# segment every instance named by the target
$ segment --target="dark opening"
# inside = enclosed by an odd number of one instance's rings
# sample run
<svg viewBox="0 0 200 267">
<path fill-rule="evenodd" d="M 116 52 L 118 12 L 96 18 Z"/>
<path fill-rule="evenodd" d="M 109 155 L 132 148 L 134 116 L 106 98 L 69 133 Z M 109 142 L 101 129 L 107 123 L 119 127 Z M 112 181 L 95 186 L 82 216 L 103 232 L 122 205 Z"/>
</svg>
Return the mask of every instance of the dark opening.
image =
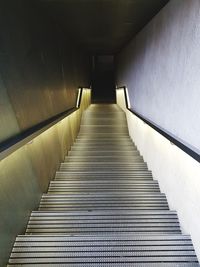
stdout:
<svg viewBox="0 0 200 267">
<path fill-rule="evenodd" d="M 94 56 L 93 59 L 93 65 L 92 86 L 93 89 L 92 92 L 92 102 L 95 103 L 114 103 L 116 102 L 115 89 L 114 68 L 114 56 L 110 55 L 103 55 L 99 56 Z"/>
</svg>

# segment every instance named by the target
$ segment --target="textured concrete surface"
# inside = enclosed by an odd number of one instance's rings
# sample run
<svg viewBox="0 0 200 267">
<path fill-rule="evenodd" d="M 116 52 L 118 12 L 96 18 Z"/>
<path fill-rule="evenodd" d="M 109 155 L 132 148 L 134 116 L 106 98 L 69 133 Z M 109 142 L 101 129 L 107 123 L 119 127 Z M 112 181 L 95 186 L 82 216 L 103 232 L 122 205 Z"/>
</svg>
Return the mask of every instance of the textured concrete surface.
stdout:
<svg viewBox="0 0 200 267">
<path fill-rule="evenodd" d="M 131 105 L 136 111 L 152 121 L 159 126 L 183 141 L 198 152 L 200 151 L 200 107 L 199 103 L 200 95 L 200 25 L 200 0 L 171 0 L 136 37 L 128 45 L 117 57 L 118 66 L 117 81 L 117 85 L 127 85 L 129 92 Z"/>
<path fill-rule="evenodd" d="M 200 197 L 200 164 L 177 147 L 173 145 L 165 138 L 142 121 L 126 109 L 125 106 L 124 96 L 123 92 L 117 92 L 117 103 L 126 113 L 129 132 L 130 135 L 144 159 L 147 163 L 149 168 L 152 172 L 154 179 L 158 180 L 161 191 L 166 194 L 170 209 L 177 211 L 181 227 L 183 233 L 191 235 L 192 241 L 199 260 L 200 260 L 200 230 L 199 226 L 200 218 L 200 207 L 199 203 Z"/>
<path fill-rule="evenodd" d="M 17 134 L 19 132 L 19 128 L 18 125 L 14 111 L 10 102 L 9 95 L 8 97 L 7 91 L 1 78 L 1 73 L 0 76 L 0 142 L 6 138 L 4 137 L 9 137 L 9 136 Z"/>
<path fill-rule="evenodd" d="M 89 83 L 88 56 L 83 53 L 80 48 L 75 45 L 66 33 L 63 33 L 58 25 L 37 5 L 36 1 L 28 1 L 24 0 L 14 1 L 10 1 L 2 0 L 0 4 L 0 74 L 2 82 L 0 82 L 0 94 L 3 98 L 0 102 L 0 121 L 5 123 L 0 123 L 0 142 L 8 138 L 16 133 L 16 128 L 19 131 L 26 129 L 59 113 L 75 106 L 77 91 L 77 87 L 82 86 L 87 87 Z M 9 102 L 6 106 L 2 106 L 2 102 L 6 103 Z M 4 118 L 8 118 L 7 122 Z"/>
</svg>

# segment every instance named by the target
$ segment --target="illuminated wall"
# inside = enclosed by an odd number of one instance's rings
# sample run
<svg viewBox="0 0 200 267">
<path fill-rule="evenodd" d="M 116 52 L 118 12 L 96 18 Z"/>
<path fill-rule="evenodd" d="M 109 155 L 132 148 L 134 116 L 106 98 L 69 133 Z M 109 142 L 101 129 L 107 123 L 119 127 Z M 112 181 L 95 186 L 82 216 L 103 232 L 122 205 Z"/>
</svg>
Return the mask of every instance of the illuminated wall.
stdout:
<svg viewBox="0 0 200 267">
<path fill-rule="evenodd" d="M 117 90 L 117 104 L 125 111 L 127 119 L 129 132 L 130 136 L 140 152 L 152 173 L 154 179 L 158 181 L 161 191 L 166 194 L 170 209 L 177 211 L 182 231 L 185 234 L 190 234 L 199 260 L 200 260 L 200 230 L 199 226 L 200 216 L 200 207 L 199 203 L 200 195 L 200 164 L 161 135 L 125 108 L 124 94 L 123 90 Z"/>
<path fill-rule="evenodd" d="M 56 171 L 73 143 L 79 130 L 81 116 L 83 111 L 87 108 L 91 100 L 91 91 L 85 89 L 83 95 L 80 109 L 76 111 L 26 144 L 1 161 L 1 152 L 0 155 L 0 235 L 0 266 L 5 266 L 15 239 L 17 234 L 23 234 L 31 211 L 38 208 L 39 201 L 42 193 L 47 191 L 49 182 L 54 178 Z"/>
<path fill-rule="evenodd" d="M 200 91 L 199 87 L 200 81 L 200 18 L 199 14 L 200 4 L 200 0 L 171 0 L 131 42 L 121 52 L 117 58 L 118 65 L 117 82 L 118 86 L 127 85 L 129 92 L 131 105 L 135 110 L 158 126 L 177 138 L 196 151 L 200 153 L 200 122 L 200 107 L 199 103 L 200 95 Z"/>
<path fill-rule="evenodd" d="M 194 150 L 198 153 L 200 152 L 200 126 L 199 122 L 200 118 L 200 108 L 199 104 L 200 94 L 199 86 L 200 82 L 199 68 L 200 56 L 200 47 L 199 43 L 200 35 L 200 18 L 199 14 L 200 8 L 200 1 L 196 0 L 171 0 L 152 20 L 121 52 L 117 58 L 117 85 L 122 86 L 126 85 L 128 89 L 130 99 L 131 107 L 140 114 L 165 131 Z M 126 111 L 130 135 L 144 158 L 153 174 L 154 179 L 158 180 L 161 189 L 166 195 L 171 209 L 177 210 L 183 233 L 190 234 L 198 257 L 200 260 L 200 230 L 199 226 L 200 216 L 200 207 L 199 203 L 200 195 L 200 164 L 194 160 L 147 125 L 131 113 Z M 124 108 L 123 91 L 118 93 L 118 103 Z"/>
</svg>

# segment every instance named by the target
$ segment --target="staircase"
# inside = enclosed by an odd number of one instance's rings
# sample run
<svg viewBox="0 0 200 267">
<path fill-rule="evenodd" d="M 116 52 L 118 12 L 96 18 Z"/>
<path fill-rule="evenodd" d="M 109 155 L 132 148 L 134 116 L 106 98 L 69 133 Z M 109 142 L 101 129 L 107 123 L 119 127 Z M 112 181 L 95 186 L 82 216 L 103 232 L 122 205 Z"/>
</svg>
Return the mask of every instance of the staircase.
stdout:
<svg viewBox="0 0 200 267">
<path fill-rule="evenodd" d="M 33 211 L 30 218 L 25 235 L 19 235 L 16 239 L 10 258 L 8 266 L 39 266 L 102 267 L 152 267 L 199 266 L 190 237 L 181 233 L 176 211 L 170 211 L 165 195 L 160 192 L 158 182 L 152 179 L 152 175 L 130 138 L 129 139 L 125 115 L 117 105 L 91 105 L 83 116 L 80 132 L 69 154 L 61 165 L 56 175 L 55 180 L 50 183 L 48 192 L 42 196 L 38 211 Z"/>
</svg>

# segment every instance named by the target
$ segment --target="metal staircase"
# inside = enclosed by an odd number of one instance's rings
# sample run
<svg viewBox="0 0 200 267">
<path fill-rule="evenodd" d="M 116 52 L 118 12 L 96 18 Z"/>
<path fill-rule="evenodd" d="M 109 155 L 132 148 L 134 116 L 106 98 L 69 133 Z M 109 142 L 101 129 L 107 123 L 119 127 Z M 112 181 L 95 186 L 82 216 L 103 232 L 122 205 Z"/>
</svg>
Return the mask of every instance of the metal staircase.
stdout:
<svg viewBox="0 0 200 267">
<path fill-rule="evenodd" d="M 152 179 L 152 175 L 130 138 L 129 139 L 125 115 L 117 105 L 91 105 L 83 116 L 80 132 L 74 145 L 56 175 L 55 180 L 51 182 L 47 194 L 43 195 L 40 203 L 39 210 L 32 212 L 25 235 L 17 236 L 10 258 L 8 266 L 38 266 L 103 267 L 152 267 L 199 266 L 190 237 L 182 234 L 180 228 L 176 212 L 169 210 L 165 195 L 160 192 L 158 182 Z"/>
</svg>

